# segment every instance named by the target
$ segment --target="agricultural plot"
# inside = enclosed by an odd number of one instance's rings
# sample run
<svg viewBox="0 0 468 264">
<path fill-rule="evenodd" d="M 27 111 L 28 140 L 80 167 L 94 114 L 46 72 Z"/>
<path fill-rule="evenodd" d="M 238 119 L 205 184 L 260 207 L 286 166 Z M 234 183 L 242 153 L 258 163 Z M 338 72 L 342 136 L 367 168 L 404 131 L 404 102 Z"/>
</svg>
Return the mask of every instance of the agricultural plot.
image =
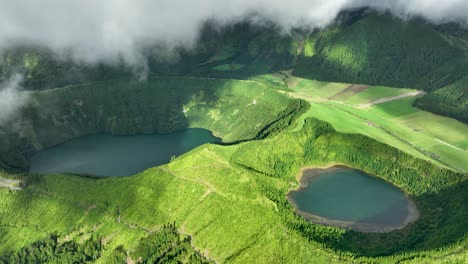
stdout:
<svg viewBox="0 0 468 264">
<path fill-rule="evenodd" d="M 414 101 L 419 95 L 417 90 L 392 88 L 379 86 L 373 87 L 368 87 L 337 83 L 329 83 L 310 80 L 301 80 L 298 84 L 289 88 L 293 90 L 287 94 L 307 100 L 312 104 L 311 110 L 303 116 L 302 120 L 308 117 L 314 117 L 331 123 L 335 129 L 342 132 L 363 134 L 400 149 L 415 156 L 438 163 L 440 165 L 464 172 L 468 171 L 468 125 L 450 118 L 440 116 L 424 111 L 412 106 Z M 301 128 L 301 121 L 296 129 Z"/>
</svg>

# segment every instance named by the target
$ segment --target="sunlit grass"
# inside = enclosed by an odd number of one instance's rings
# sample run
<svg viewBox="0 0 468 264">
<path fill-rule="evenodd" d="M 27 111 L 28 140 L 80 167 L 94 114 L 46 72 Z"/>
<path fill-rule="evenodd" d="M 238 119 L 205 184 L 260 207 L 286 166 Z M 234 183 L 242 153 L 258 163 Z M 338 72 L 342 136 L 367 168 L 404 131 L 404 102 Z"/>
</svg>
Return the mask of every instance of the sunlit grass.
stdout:
<svg viewBox="0 0 468 264">
<path fill-rule="evenodd" d="M 361 109 L 352 106 L 383 98 L 390 97 L 414 91 L 415 90 L 383 87 L 370 87 L 358 93 L 350 94 L 344 94 L 331 101 L 326 98 L 341 92 L 346 88 L 344 84 L 327 83 L 310 80 L 302 80 L 290 94 L 294 96 L 310 101 L 312 105 L 308 113 L 301 118 L 296 130 L 301 128 L 301 122 L 307 117 L 314 117 L 328 122 L 340 132 L 355 133 L 363 134 L 400 149 L 417 157 L 438 163 L 435 159 L 417 150 L 427 151 L 454 169 L 468 171 L 468 153 L 466 149 L 468 138 L 468 125 L 447 117 L 440 116 L 424 111 L 412 106 L 415 98 L 411 97 L 403 98 L 388 102 L 374 105 L 369 108 Z M 414 145 L 413 147 L 402 141 L 406 141 Z M 453 145 L 451 152 L 450 146 L 444 143 Z M 395 135 L 388 134 L 388 130 Z M 336 89 L 327 89 L 331 87 Z"/>
</svg>

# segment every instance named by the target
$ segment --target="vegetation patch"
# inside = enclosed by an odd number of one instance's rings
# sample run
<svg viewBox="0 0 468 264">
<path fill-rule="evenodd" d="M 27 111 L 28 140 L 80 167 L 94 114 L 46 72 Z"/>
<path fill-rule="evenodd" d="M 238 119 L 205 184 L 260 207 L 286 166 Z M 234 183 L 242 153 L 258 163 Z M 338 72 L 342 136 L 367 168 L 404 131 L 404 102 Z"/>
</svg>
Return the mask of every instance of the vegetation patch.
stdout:
<svg viewBox="0 0 468 264">
<path fill-rule="evenodd" d="M 133 252 L 127 252 L 124 246 L 119 246 L 105 256 L 105 261 L 102 258 L 106 247 L 107 239 L 100 237 L 92 237 L 80 241 L 68 240 L 59 237 L 53 234 L 41 240 L 36 241 L 30 245 L 24 247 L 12 254 L 0 257 L 0 263 L 94 263 L 98 261 L 104 261 L 108 263 L 125 263 L 131 261 L 135 263 L 212 263 L 212 261 L 207 260 L 203 255 L 192 247 L 190 236 L 184 236 L 179 233 L 174 224 L 169 224 L 141 239 Z"/>
<path fill-rule="evenodd" d="M 115 135 L 126 135 L 160 133 L 168 133 L 190 127 L 199 127 L 208 129 L 228 143 L 255 138 L 262 129 L 281 119 L 280 115 L 285 111 L 291 114 L 297 104 L 291 99 L 270 89 L 262 84 L 254 81 L 242 81 L 195 78 L 157 78 L 143 82 L 124 80 L 74 86 L 32 93 L 30 103 L 21 110 L 20 118 L 1 127 L 2 135 L 0 139 L 0 164 L 3 168 L 11 170 L 25 170 L 28 166 L 27 159 L 34 153 L 42 149 L 56 145 L 76 137 L 97 133 L 107 133 Z"/>
</svg>

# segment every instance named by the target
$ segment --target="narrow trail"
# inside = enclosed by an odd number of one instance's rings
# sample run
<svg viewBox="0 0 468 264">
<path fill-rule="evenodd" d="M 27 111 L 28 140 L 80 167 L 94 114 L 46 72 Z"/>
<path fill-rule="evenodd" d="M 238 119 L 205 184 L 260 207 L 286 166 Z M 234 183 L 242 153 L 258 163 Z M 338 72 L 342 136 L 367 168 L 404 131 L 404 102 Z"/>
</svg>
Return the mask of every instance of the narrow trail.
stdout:
<svg viewBox="0 0 468 264">
<path fill-rule="evenodd" d="M 187 178 L 176 174 L 172 172 L 169 168 L 165 167 L 161 167 L 162 170 L 179 179 L 186 181 L 192 182 L 197 184 L 202 185 L 207 188 L 207 190 L 203 196 L 201 197 L 201 201 L 202 200 L 212 193 L 216 193 L 224 197 L 222 194 L 218 193 L 213 185 L 206 181 L 202 179 L 199 181 L 192 179 Z"/>
<path fill-rule="evenodd" d="M 465 150 L 460 148 L 444 141 L 439 139 L 435 138 L 435 140 L 443 144 L 451 147 L 458 150 L 463 151 L 467 151 Z"/>
<path fill-rule="evenodd" d="M 424 92 L 420 91 L 414 91 L 416 92 L 411 92 L 395 96 L 387 97 L 378 99 L 374 101 L 364 104 L 362 104 L 354 106 L 356 108 L 368 108 L 374 105 L 375 105 L 392 101 L 408 97 L 412 97 L 425 94 Z"/>
<path fill-rule="evenodd" d="M 21 182 L 20 180 L 13 180 L 0 177 L 0 187 L 9 188 L 9 189 L 15 191 L 23 189 L 20 187 L 19 186 Z"/>
</svg>

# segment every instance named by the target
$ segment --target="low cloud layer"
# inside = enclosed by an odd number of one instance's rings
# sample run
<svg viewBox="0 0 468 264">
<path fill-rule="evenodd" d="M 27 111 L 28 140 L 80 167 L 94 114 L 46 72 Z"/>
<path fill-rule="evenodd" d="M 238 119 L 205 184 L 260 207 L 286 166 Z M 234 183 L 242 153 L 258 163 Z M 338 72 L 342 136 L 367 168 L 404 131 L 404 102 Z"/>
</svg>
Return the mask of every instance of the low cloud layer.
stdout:
<svg viewBox="0 0 468 264">
<path fill-rule="evenodd" d="M 43 0 L 39 1 L 29 0 L 0 0 L 0 47 L 4 47 L 16 41 L 45 45 L 60 54 L 69 54 L 76 60 L 91 63 L 99 61 L 110 62 L 121 59 L 130 64 L 140 64 L 142 59 L 139 51 L 143 47 L 157 42 L 168 47 L 179 45 L 189 46 L 195 41 L 201 24 L 208 19 L 216 21 L 221 25 L 242 20 L 245 16 L 254 12 L 267 19 L 273 21 L 286 30 L 294 26 L 323 27 L 332 21 L 341 10 L 349 8 L 369 6 L 381 10 L 388 10 L 400 17 L 422 16 L 435 23 L 446 22 L 457 22 L 468 25 L 468 1 L 464 0 L 302 0 L 128 0 L 74 0 L 70 1 L 56 0 Z"/>
<path fill-rule="evenodd" d="M 27 102 L 29 97 L 27 93 L 21 91 L 21 84 L 23 80 L 23 76 L 19 74 L 15 74 L 9 79 L 2 83 L 0 83 L 0 125 L 1 125 L 11 120 L 22 106 Z"/>
</svg>

